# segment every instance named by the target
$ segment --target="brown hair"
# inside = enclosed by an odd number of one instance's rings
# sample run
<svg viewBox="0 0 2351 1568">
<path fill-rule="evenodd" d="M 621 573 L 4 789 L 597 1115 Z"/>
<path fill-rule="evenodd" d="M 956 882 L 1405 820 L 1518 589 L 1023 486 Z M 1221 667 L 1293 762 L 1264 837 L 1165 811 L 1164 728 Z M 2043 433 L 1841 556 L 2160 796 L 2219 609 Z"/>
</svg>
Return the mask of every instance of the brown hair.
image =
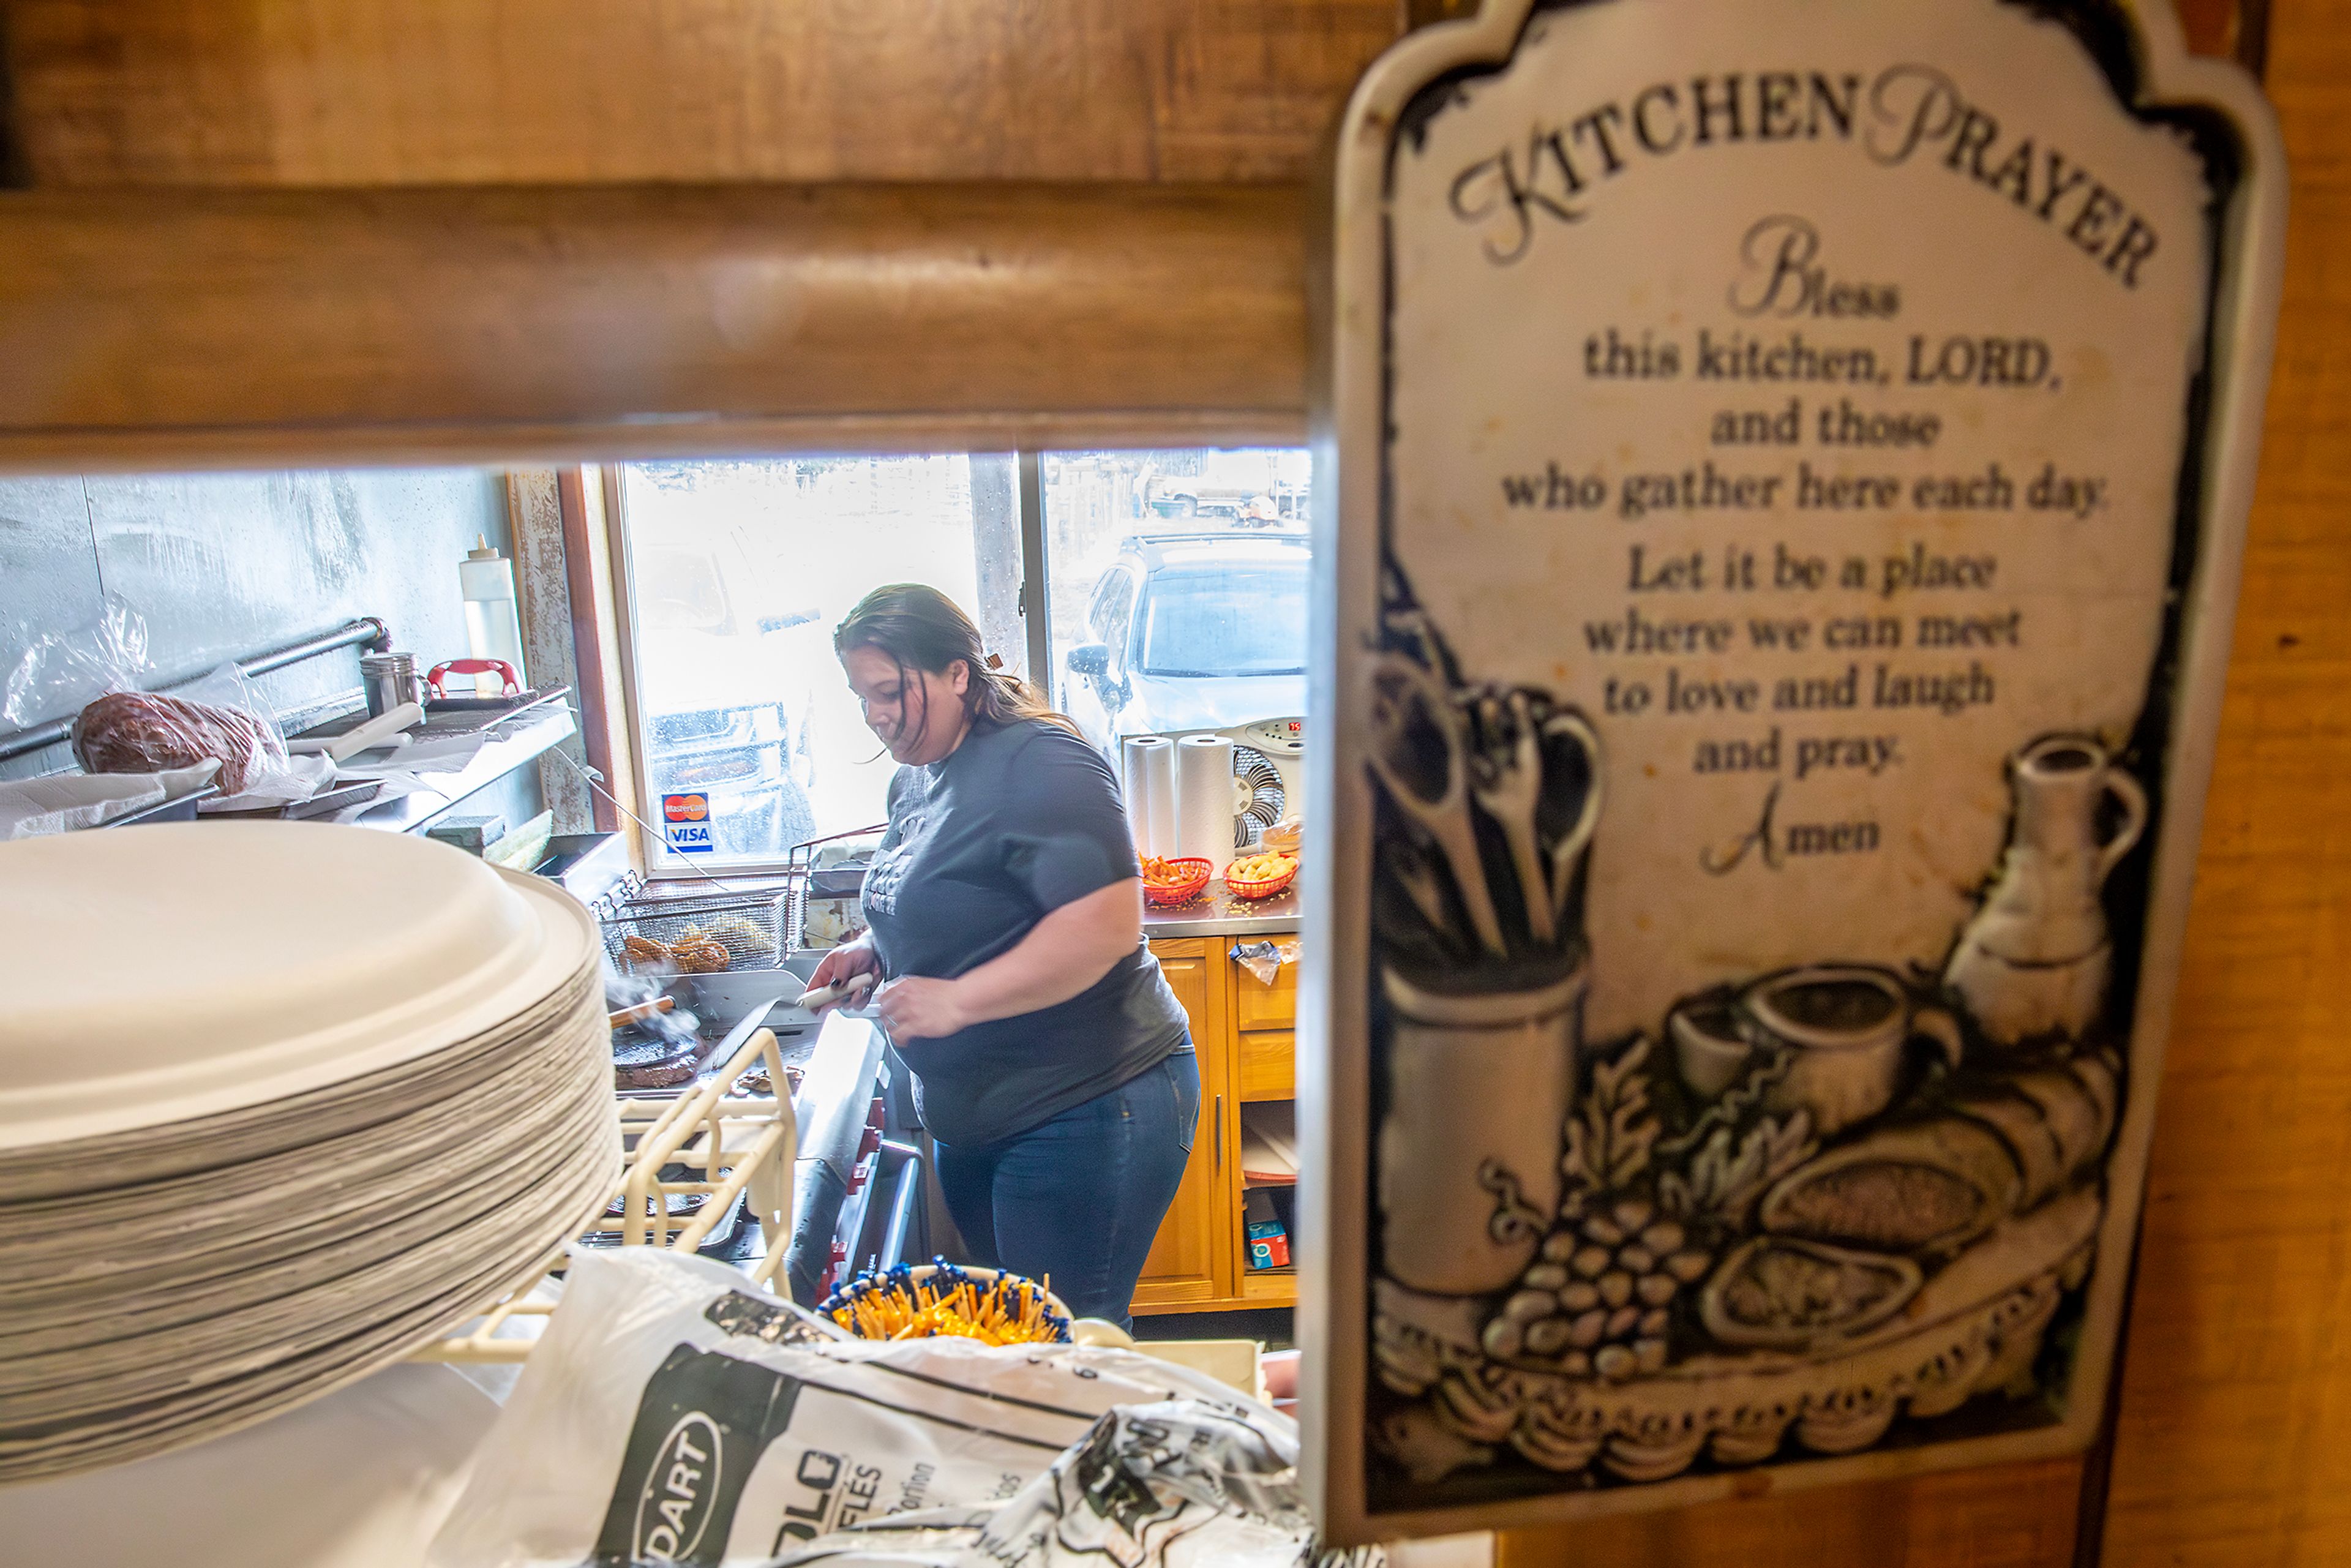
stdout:
<svg viewBox="0 0 2351 1568">
<path fill-rule="evenodd" d="M 896 660 L 902 673 L 910 667 L 943 675 L 957 661 L 967 664 L 971 675 L 965 697 L 966 715 L 975 723 L 984 719 L 999 726 L 1040 719 L 1078 734 L 1074 721 L 1050 708 L 1041 694 L 1014 674 L 1001 670 L 985 651 L 980 629 L 954 601 L 925 584 L 900 583 L 878 587 L 862 599 L 834 630 L 833 644 L 837 656 L 858 647 L 871 646 Z"/>
</svg>

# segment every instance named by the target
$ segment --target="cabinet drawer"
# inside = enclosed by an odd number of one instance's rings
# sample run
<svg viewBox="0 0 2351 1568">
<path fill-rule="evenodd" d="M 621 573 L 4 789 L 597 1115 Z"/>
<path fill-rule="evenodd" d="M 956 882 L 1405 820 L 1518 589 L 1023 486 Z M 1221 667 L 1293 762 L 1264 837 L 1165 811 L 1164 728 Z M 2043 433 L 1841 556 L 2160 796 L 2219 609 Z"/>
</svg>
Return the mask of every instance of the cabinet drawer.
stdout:
<svg viewBox="0 0 2351 1568">
<path fill-rule="evenodd" d="M 1237 1021 L 1239 1030 L 1294 1029 L 1296 1016 L 1297 965 L 1282 964 L 1271 986 L 1259 981 L 1250 970 L 1236 962 L 1233 967 L 1237 997 Z"/>
<path fill-rule="evenodd" d="M 1290 1031 L 1262 1030 L 1240 1034 L 1238 1038 L 1238 1096 L 1243 1102 L 1294 1099 L 1295 1093 L 1294 1034 Z"/>
</svg>

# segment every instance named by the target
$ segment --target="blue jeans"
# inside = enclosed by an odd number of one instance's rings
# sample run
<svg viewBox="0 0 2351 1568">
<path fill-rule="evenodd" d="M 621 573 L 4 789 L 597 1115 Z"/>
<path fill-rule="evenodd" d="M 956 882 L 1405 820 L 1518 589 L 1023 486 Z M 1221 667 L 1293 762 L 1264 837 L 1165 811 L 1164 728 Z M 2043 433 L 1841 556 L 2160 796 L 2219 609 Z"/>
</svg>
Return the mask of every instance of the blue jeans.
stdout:
<svg viewBox="0 0 2351 1568">
<path fill-rule="evenodd" d="M 1051 1290 L 1080 1317 L 1097 1317 L 1128 1328 L 1130 1301 L 1150 1248 L 1180 1185 L 1199 1120 L 1201 1084 L 1195 1053 L 1186 1048 L 1123 1084 L 1014 1137 L 979 1145 L 935 1145 L 938 1173 L 949 1210 L 975 1261 L 1040 1281 L 1050 1276 Z"/>
</svg>

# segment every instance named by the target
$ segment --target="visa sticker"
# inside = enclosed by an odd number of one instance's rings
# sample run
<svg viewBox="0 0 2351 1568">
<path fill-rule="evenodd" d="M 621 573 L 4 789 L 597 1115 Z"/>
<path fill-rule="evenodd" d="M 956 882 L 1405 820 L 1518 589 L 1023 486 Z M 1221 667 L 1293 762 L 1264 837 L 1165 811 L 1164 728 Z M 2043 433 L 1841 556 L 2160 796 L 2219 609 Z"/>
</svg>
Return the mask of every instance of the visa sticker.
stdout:
<svg viewBox="0 0 2351 1568">
<path fill-rule="evenodd" d="M 715 847 L 709 825 L 710 809 L 707 795 L 699 792 L 664 795 L 662 804 L 664 825 L 664 845 L 670 852 L 679 853 L 711 852 Z"/>
</svg>

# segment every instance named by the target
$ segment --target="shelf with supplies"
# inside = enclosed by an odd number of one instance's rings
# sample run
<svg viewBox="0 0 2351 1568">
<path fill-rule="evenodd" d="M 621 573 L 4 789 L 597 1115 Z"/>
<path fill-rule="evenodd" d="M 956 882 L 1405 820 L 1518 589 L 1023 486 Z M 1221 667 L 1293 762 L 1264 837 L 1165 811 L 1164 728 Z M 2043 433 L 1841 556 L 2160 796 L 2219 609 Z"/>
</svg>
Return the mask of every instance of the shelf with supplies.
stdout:
<svg viewBox="0 0 2351 1568">
<path fill-rule="evenodd" d="M 335 780 L 308 799 L 252 810 L 222 813 L 210 788 L 177 796 L 163 807 L 116 817 L 110 825 L 189 820 L 195 814 L 332 820 L 392 831 L 424 831 L 458 810 L 466 800 L 548 753 L 577 732 L 568 685 L 518 692 L 499 698 L 435 697 L 427 705 L 420 685 L 409 727 L 355 738 L 351 751 L 328 749 L 378 716 L 371 708 L 402 709 L 396 699 L 371 703 L 366 691 L 357 687 L 271 716 L 295 753 L 325 751 L 335 762 Z M 253 679 L 356 648 L 367 657 L 405 658 L 390 651 L 393 633 L 378 617 L 363 617 L 229 661 L 243 678 Z M 73 730 L 74 716 L 68 715 L 0 734 L 0 762 L 57 750 L 60 766 Z M 161 697 L 190 688 L 194 683 L 178 679 L 152 688 Z M 439 765 L 398 766 L 427 751 L 436 751 Z M 402 776 L 403 788 L 386 791 L 385 776 Z"/>
<path fill-rule="evenodd" d="M 560 745 L 578 731 L 572 714 L 559 689 L 526 709 L 519 709 L 491 727 L 482 748 L 459 771 L 434 778 L 433 785 L 368 808 L 353 820 L 360 826 L 399 831 L 423 831 L 456 810 L 465 800 Z"/>
</svg>

